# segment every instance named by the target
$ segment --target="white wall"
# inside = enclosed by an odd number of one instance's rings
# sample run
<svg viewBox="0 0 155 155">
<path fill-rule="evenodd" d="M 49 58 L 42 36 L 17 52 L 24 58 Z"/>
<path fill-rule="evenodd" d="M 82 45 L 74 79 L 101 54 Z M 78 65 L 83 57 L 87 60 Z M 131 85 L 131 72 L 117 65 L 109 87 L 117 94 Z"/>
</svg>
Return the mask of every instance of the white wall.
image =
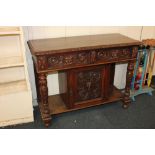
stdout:
<svg viewBox="0 0 155 155">
<path fill-rule="evenodd" d="M 140 36 L 142 28 L 141 26 L 131 26 L 133 27 L 127 26 L 121 26 L 123 27 L 117 26 L 110 26 L 106 27 L 104 26 L 96 27 L 98 26 L 93 27 L 89 26 L 83 27 L 77 27 L 63 26 L 59 27 L 55 26 L 49 27 L 42 27 L 32 26 L 34 27 L 26 26 L 28 27 L 24 27 L 25 36 L 25 40 L 44 38 L 48 38 L 65 37 L 69 36 L 86 35 L 100 34 L 111 33 L 120 33 L 128 36 L 132 38 L 140 40 Z M 114 84 L 119 88 L 121 89 L 125 87 L 125 80 L 126 78 L 124 73 L 126 72 L 127 65 L 125 64 L 118 64 L 120 65 L 116 65 L 116 69 L 115 76 Z M 53 74 L 48 76 L 48 85 L 49 95 L 57 94 L 59 93 L 58 78 L 57 73 Z M 35 88 L 34 77 L 32 61 L 31 55 L 27 46 L 27 55 L 28 65 L 31 83 L 33 95 L 33 99 L 36 99 L 36 92 Z M 143 27 L 142 38 L 142 39 L 149 38 L 155 38 L 155 27 Z"/>
</svg>

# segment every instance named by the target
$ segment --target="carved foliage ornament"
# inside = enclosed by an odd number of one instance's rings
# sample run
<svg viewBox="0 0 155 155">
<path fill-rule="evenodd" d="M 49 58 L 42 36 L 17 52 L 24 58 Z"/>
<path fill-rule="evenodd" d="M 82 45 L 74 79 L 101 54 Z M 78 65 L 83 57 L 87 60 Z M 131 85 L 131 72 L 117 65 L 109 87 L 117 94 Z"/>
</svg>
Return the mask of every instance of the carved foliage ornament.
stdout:
<svg viewBox="0 0 155 155">
<path fill-rule="evenodd" d="M 42 74 L 41 73 L 38 77 L 39 81 L 39 88 L 41 99 L 41 103 L 43 104 L 44 112 L 45 115 L 49 116 L 48 100 L 48 95 L 47 97 L 48 92 L 47 83 L 46 75 Z"/>
<path fill-rule="evenodd" d="M 91 70 L 89 71 L 83 71 L 78 73 L 77 78 L 77 100 L 79 101 L 83 101 L 91 99 L 93 99 L 97 98 L 101 96 L 101 71 L 99 70 Z"/>
<path fill-rule="evenodd" d="M 137 48 L 133 48 L 133 52 L 130 48 L 122 48 L 118 49 L 102 49 L 91 51 L 86 51 L 78 53 L 68 53 L 60 55 L 54 55 L 48 56 L 47 61 L 48 67 L 51 68 L 56 68 L 63 67 L 71 65 L 77 65 L 92 64 L 99 61 L 103 61 L 120 60 L 127 59 L 131 57 L 136 57 L 137 53 Z M 39 60 L 40 62 L 40 68 L 42 69 L 47 66 L 46 65 L 44 59 L 43 58 Z"/>
<path fill-rule="evenodd" d="M 46 61 L 46 57 L 44 56 L 40 56 L 37 58 L 38 66 L 39 70 L 43 70 L 47 68 Z"/>
<path fill-rule="evenodd" d="M 126 83 L 125 91 L 124 96 L 124 104 L 126 104 L 130 103 L 130 87 L 133 75 L 134 65 L 134 61 L 130 61 L 128 64 L 127 71 L 127 75 L 125 76 L 127 76 L 126 80 L 127 78 Z"/>
<path fill-rule="evenodd" d="M 75 65 L 78 64 L 85 64 L 89 63 L 89 53 L 87 52 L 82 52 L 84 53 L 80 53 L 76 54 L 77 53 L 71 54 L 65 54 L 60 56 L 58 55 L 50 56 L 48 59 L 48 66 L 51 67 L 57 67 L 70 65 L 75 64 Z"/>
<path fill-rule="evenodd" d="M 132 52 L 132 57 L 135 58 L 137 57 L 138 49 L 138 47 L 133 47 Z"/>
<path fill-rule="evenodd" d="M 129 48 L 125 49 L 116 49 L 106 50 L 108 49 L 99 50 L 97 53 L 97 60 L 109 60 L 114 59 L 129 58 L 131 54 L 129 53 L 131 53 Z"/>
</svg>

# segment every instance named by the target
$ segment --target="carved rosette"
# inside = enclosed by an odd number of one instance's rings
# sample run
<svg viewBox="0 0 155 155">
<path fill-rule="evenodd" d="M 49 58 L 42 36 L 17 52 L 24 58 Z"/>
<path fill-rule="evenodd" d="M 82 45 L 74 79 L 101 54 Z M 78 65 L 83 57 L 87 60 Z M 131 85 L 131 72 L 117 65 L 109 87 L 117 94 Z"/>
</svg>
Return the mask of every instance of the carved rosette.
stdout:
<svg viewBox="0 0 155 155">
<path fill-rule="evenodd" d="M 126 80 L 126 84 L 124 96 L 123 100 L 124 102 L 123 107 L 126 108 L 128 107 L 131 102 L 130 95 L 130 88 L 133 75 L 134 65 L 134 61 L 130 61 L 128 64 L 127 71 Z"/>
<path fill-rule="evenodd" d="M 83 71 L 78 73 L 77 78 L 77 101 L 83 101 L 91 99 L 93 99 L 97 98 L 101 96 L 101 72 L 98 70 L 94 70 L 96 71 L 90 70 L 92 71 Z"/>
<path fill-rule="evenodd" d="M 54 55 L 48 56 L 47 61 L 47 65 L 49 69 L 52 68 L 52 69 L 56 68 L 67 67 L 71 65 L 77 66 L 82 65 L 93 64 L 97 62 L 103 61 L 105 62 L 109 61 L 113 61 L 113 60 L 117 61 L 130 58 L 131 57 L 131 53 L 130 48 L 121 48 L 119 49 L 102 49 L 90 51 L 77 52 L 73 53 L 68 53 L 60 55 Z M 41 68 L 43 69 L 46 64 L 44 62 L 42 57 L 42 63 L 39 64 L 41 64 L 40 67 Z"/>
<path fill-rule="evenodd" d="M 89 53 L 88 52 L 85 52 L 77 54 L 77 56 L 76 63 L 79 64 L 88 64 L 89 62 Z"/>
<path fill-rule="evenodd" d="M 60 56 L 58 55 L 54 55 L 49 57 L 48 60 L 48 67 L 51 68 L 65 67 L 66 66 L 73 65 L 88 64 L 89 62 L 89 53 L 87 52 L 82 52 L 82 53 L 66 54 Z"/>
<path fill-rule="evenodd" d="M 111 52 L 110 50 L 109 56 L 110 54 L 109 59 L 118 59 L 119 57 L 119 50 L 112 50 Z M 121 52 L 122 52 L 122 51 L 121 50 Z"/>
<path fill-rule="evenodd" d="M 38 81 L 39 87 L 40 97 L 41 103 L 40 101 L 41 106 L 40 104 L 43 119 L 45 123 L 46 126 L 49 126 L 51 119 L 49 107 L 48 102 L 48 90 L 47 83 L 46 74 L 39 74 L 38 77 L 39 83 Z"/>
<path fill-rule="evenodd" d="M 69 56 L 64 56 L 63 59 L 63 65 L 69 65 L 73 64 L 75 59 L 75 55 L 67 55 Z"/>
<path fill-rule="evenodd" d="M 105 50 L 101 50 L 97 52 L 97 60 L 109 59 L 109 55 L 108 51 Z"/>
<path fill-rule="evenodd" d="M 69 55 L 65 55 L 59 56 L 58 55 L 50 56 L 48 59 L 48 66 L 51 67 L 60 67 L 73 64 L 74 62 L 75 56 L 70 54 Z"/>
<path fill-rule="evenodd" d="M 44 70 L 47 69 L 47 64 L 46 57 L 44 56 L 38 56 L 37 60 L 38 66 L 39 71 L 40 70 Z"/>
<path fill-rule="evenodd" d="M 122 49 L 121 53 L 121 57 L 124 58 L 130 58 L 131 54 L 131 52 L 129 48 L 125 49 Z M 118 53 L 118 55 L 119 55 L 119 54 Z"/>
<path fill-rule="evenodd" d="M 130 49 L 128 48 L 124 48 L 126 49 L 107 49 L 99 50 L 97 53 L 97 60 L 100 61 L 104 60 L 105 61 L 116 60 L 120 60 L 126 58 L 130 58 Z"/>
</svg>

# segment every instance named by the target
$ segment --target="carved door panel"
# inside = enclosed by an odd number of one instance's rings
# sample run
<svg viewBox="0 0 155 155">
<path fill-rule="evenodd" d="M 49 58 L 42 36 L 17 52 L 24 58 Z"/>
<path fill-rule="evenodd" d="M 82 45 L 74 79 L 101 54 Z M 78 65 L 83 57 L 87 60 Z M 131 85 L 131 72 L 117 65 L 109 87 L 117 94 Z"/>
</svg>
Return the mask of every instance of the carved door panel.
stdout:
<svg viewBox="0 0 155 155">
<path fill-rule="evenodd" d="M 89 67 L 76 69 L 72 69 L 70 72 L 71 79 L 73 79 L 74 83 L 73 87 L 70 89 L 71 95 L 72 93 L 70 100 L 72 100 L 73 106 L 75 106 L 78 104 L 84 104 L 85 102 L 99 100 L 103 100 L 105 97 L 106 92 L 104 91 L 108 90 L 104 88 L 105 86 L 105 77 L 106 73 L 105 70 L 105 66 L 101 65 L 103 66 L 95 67 Z"/>
<path fill-rule="evenodd" d="M 64 72 L 59 72 L 59 88 L 61 95 L 61 97 L 65 104 L 67 108 L 77 108 L 86 104 L 88 105 L 92 105 L 97 102 L 102 101 L 106 99 L 110 96 L 113 86 L 114 73 L 115 69 L 115 64 L 107 64 L 105 65 L 95 66 L 80 68 L 71 69 Z"/>
</svg>

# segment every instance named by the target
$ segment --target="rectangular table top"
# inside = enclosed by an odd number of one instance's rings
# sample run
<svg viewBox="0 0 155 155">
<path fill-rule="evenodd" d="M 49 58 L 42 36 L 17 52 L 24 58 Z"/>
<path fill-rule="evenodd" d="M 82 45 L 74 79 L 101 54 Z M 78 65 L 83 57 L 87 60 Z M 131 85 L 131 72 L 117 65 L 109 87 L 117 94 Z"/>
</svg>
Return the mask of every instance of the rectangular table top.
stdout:
<svg viewBox="0 0 155 155">
<path fill-rule="evenodd" d="M 33 55 L 38 55 L 58 53 L 74 51 L 87 50 L 95 49 L 100 48 L 105 48 L 120 47 L 129 46 L 140 45 L 141 43 L 140 41 L 136 40 L 133 39 L 118 33 L 114 33 L 110 34 L 104 34 L 96 35 L 78 36 L 68 37 L 56 38 L 40 39 L 32 40 L 28 41 L 28 44 Z"/>
</svg>

